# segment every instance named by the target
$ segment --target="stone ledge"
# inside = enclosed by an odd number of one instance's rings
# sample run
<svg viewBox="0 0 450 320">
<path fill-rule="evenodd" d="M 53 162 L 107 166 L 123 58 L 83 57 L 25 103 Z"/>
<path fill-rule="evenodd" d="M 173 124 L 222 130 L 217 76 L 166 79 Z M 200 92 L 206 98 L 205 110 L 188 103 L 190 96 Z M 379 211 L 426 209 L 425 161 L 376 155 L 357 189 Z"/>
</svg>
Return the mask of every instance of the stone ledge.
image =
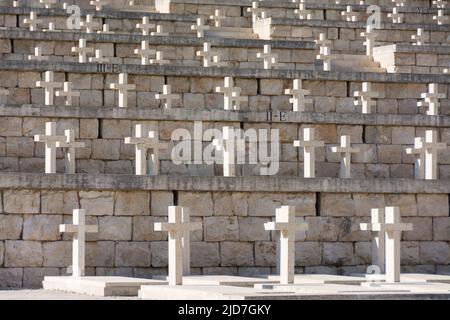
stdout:
<svg viewBox="0 0 450 320">
<path fill-rule="evenodd" d="M 146 177 L 130 175 L 104 175 L 74 174 L 70 175 L 56 174 L 1 173 L 0 174 L 0 189 L 39 189 L 64 190 L 125 190 L 172 190 L 196 192 L 226 191 L 241 192 L 319 192 L 342 193 L 386 193 L 431 194 L 450 194 L 450 180 L 423 181 L 408 179 L 353 179 L 319 178 L 313 179 L 257 176 L 253 177 L 202 177 L 168 176 Z"/>
<path fill-rule="evenodd" d="M 419 46 L 404 44 L 393 44 L 391 45 L 379 46 L 374 48 L 374 52 L 388 52 L 411 53 L 420 53 L 439 54 L 443 54 L 450 55 L 450 45 L 428 45 L 430 44 Z"/>
<path fill-rule="evenodd" d="M 231 122 L 251 122 L 298 123 L 329 124 L 367 125 L 386 126 L 446 127 L 450 127 L 450 117 L 445 116 L 378 114 L 332 113 L 295 112 L 275 111 L 261 112 L 251 111 L 247 112 L 243 111 L 205 110 L 177 108 L 168 110 L 156 109 L 123 108 L 103 107 L 95 108 L 58 106 L 28 105 L 15 106 L 7 105 L 0 105 L 0 116 L 13 117 L 37 117 L 60 118 L 78 118 L 83 119 L 88 118 L 111 119 L 173 121 L 208 121 Z"/>
<path fill-rule="evenodd" d="M 240 78 L 281 79 L 293 79 L 300 78 L 304 80 L 354 81 L 360 81 L 398 83 L 449 83 L 448 75 L 422 74 L 392 74 L 372 72 L 345 72 L 297 70 L 275 70 L 253 69 L 223 68 L 210 68 L 178 66 L 155 66 L 129 65 L 125 64 L 121 65 L 86 63 L 82 64 L 75 62 L 67 62 L 55 64 L 51 62 L 23 61 L 0 61 L 0 70 L 25 71 L 36 71 L 41 72 L 48 71 L 63 72 L 86 73 L 116 73 L 125 72 L 131 75 L 156 75 L 177 76 L 210 77 L 223 77 L 230 76 Z"/>
</svg>

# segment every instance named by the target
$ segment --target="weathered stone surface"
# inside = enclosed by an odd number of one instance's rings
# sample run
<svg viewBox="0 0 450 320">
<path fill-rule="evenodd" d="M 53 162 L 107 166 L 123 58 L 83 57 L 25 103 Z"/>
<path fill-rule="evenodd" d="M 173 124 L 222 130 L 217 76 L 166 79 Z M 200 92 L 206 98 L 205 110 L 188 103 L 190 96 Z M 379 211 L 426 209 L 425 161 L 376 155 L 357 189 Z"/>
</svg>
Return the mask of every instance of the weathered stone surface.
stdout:
<svg viewBox="0 0 450 320">
<path fill-rule="evenodd" d="M 61 267 L 68 268 L 72 263 L 72 241 L 58 241 L 56 242 L 45 242 L 42 244 L 43 250 L 43 267 Z"/>
<path fill-rule="evenodd" d="M 114 245 L 116 244 L 112 241 L 98 241 L 94 242 L 86 242 L 86 267 L 110 267 L 114 265 L 114 261 L 115 253 L 117 256 L 117 246 L 115 251 Z"/>
<path fill-rule="evenodd" d="M 166 217 L 141 216 L 140 216 L 135 216 L 137 217 L 133 217 L 133 241 L 150 241 L 167 240 L 167 232 L 154 231 L 154 222 L 163 222 L 168 221 Z"/>
<path fill-rule="evenodd" d="M 353 194 L 354 203 L 355 207 L 355 214 L 358 216 L 370 216 L 372 208 L 383 208 L 386 204 L 385 200 L 385 196 L 381 194 Z"/>
<path fill-rule="evenodd" d="M 253 244 L 245 242 L 221 242 L 220 246 L 221 266 L 254 266 L 254 259 Z"/>
<path fill-rule="evenodd" d="M 211 267 L 220 266 L 219 242 L 191 242 L 191 267 Z"/>
<path fill-rule="evenodd" d="M 151 252 L 149 243 L 143 242 L 117 242 L 115 250 L 115 265 L 127 267 L 127 266 L 138 267 L 149 267 L 151 262 Z"/>
<path fill-rule="evenodd" d="M 321 199 L 321 216 L 355 216 L 355 205 L 351 194 L 326 193 L 323 193 Z"/>
<path fill-rule="evenodd" d="M 419 242 L 413 241 L 402 241 L 401 244 L 401 264 L 404 265 L 411 265 L 418 264 L 419 262 Z"/>
<path fill-rule="evenodd" d="M 276 242 L 266 242 L 268 241 L 261 242 L 257 241 L 259 242 L 255 242 L 255 265 L 258 266 L 275 266 L 276 264 Z"/>
<path fill-rule="evenodd" d="M 97 140 L 92 140 L 92 159 L 107 160 L 118 160 L 120 157 L 120 150 L 121 140 L 103 139 Z"/>
<path fill-rule="evenodd" d="M 433 229 L 432 224 L 433 226 L 432 218 L 414 217 L 406 217 L 401 220 L 406 223 L 413 223 L 413 231 L 408 231 L 402 232 L 402 236 L 403 240 L 417 241 L 418 240 L 433 240 Z"/>
<path fill-rule="evenodd" d="M 355 264 L 371 265 L 372 263 L 372 252 L 371 254 L 372 247 L 372 243 L 370 242 L 356 242 L 354 246 L 355 250 Z"/>
<path fill-rule="evenodd" d="M 248 212 L 249 216 L 261 216 L 270 217 L 275 215 L 275 210 L 283 205 L 282 200 L 282 194 L 266 193 L 250 193 L 248 196 Z"/>
<path fill-rule="evenodd" d="M 23 269 L 21 268 L 0 268 L 0 289 L 4 289 L 21 288 L 22 286 Z"/>
<path fill-rule="evenodd" d="M 0 240 L 15 240 L 20 239 L 22 231 L 22 226 L 23 220 L 21 216 L 15 215 L 0 215 Z"/>
<path fill-rule="evenodd" d="M 322 258 L 322 244 L 318 242 L 296 242 L 295 253 L 295 266 L 316 266 L 321 264 Z"/>
<path fill-rule="evenodd" d="M 80 208 L 79 207 L 78 195 L 76 191 L 53 191 L 42 190 L 41 193 L 41 213 L 48 214 L 63 214 L 72 215 L 74 209 Z"/>
<path fill-rule="evenodd" d="M 22 236 L 23 240 L 28 240 L 49 241 L 61 239 L 60 238 L 59 226 L 62 222 L 62 216 L 58 215 L 33 215 L 29 216 L 25 216 L 23 226 L 23 234 Z"/>
<path fill-rule="evenodd" d="M 108 216 L 104 217 L 99 217 L 98 220 L 98 230 L 99 228 L 98 237 L 101 240 L 116 240 L 114 241 L 123 240 L 131 240 L 132 236 L 132 217 L 113 217 Z"/>
<path fill-rule="evenodd" d="M 239 231 L 238 218 L 234 216 L 227 217 L 204 217 L 204 235 L 205 241 L 239 241 Z"/>
<path fill-rule="evenodd" d="M 174 205 L 173 204 L 173 194 L 172 192 L 164 191 L 152 191 L 151 194 L 151 215 L 158 216 L 167 216 L 168 214 L 168 206 Z"/>
<path fill-rule="evenodd" d="M 154 267 L 167 267 L 168 265 L 168 242 L 166 241 L 155 241 L 150 243 L 151 257 L 151 266 Z"/>
<path fill-rule="evenodd" d="M 39 192 L 31 190 L 4 190 L 3 195 L 4 209 L 5 213 L 39 213 L 40 203 L 40 196 Z"/>
<path fill-rule="evenodd" d="M 99 215 L 97 216 L 106 215 L 113 215 L 114 209 L 114 193 L 109 191 L 80 191 L 79 193 L 80 201 L 80 205 L 82 209 L 86 209 L 86 215 Z"/>
<path fill-rule="evenodd" d="M 42 288 L 42 280 L 43 282 L 45 276 L 58 276 L 60 275 L 59 270 L 58 268 L 24 268 L 23 271 L 23 288 L 39 289 Z"/>
<path fill-rule="evenodd" d="M 1 240 L 0 243 L 0 266 L 4 265 L 3 264 L 4 256 L 4 244 Z"/>
<path fill-rule="evenodd" d="M 420 261 L 421 264 L 437 264 L 444 265 L 450 263 L 450 247 L 448 242 L 443 242 L 433 241 L 435 242 L 428 241 L 424 241 L 419 243 L 419 247 Z"/>
<path fill-rule="evenodd" d="M 15 136 L 19 137 L 22 136 L 22 119 L 18 117 L 1 117 L 0 120 L 0 136 L 6 136 L 10 137 Z"/>
<path fill-rule="evenodd" d="M 415 195 L 407 194 L 391 194 L 386 196 L 386 205 L 389 206 L 395 206 L 400 208 L 400 212 L 402 216 L 417 216 L 417 208 L 416 197 Z"/>
<path fill-rule="evenodd" d="M 80 119 L 80 139 L 97 139 L 99 135 L 99 121 L 96 119 Z"/>
<path fill-rule="evenodd" d="M 264 223 L 271 221 L 267 218 L 249 217 L 239 217 L 239 241 L 270 241 L 270 232 L 264 229 Z"/>
<path fill-rule="evenodd" d="M 5 241 L 5 254 L 4 263 L 5 267 L 37 267 L 42 266 L 43 260 L 42 244 L 40 242 L 32 241 Z"/>
<path fill-rule="evenodd" d="M 436 217 L 443 216 L 447 217 L 450 215 L 449 206 L 449 202 L 448 195 L 436 194 L 417 194 L 417 210 L 419 216 L 432 216 Z"/>
<path fill-rule="evenodd" d="M 135 191 L 131 192 L 115 192 L 115 201 L 114 214 L 117 215 L 150 215 L 150 192 L 140 191 Z"/>
<path fill-rule="evenodd" d="M 446 217 L 441 217 L 437 218 L 433 218 L 433 239 L 435 240 L 439 240 L 450 241 L 450 218 Z"/>
<path fill-rule="evenodd" d="M 337 241 L 339 233 L 339 227 L 336 223 L 335 218 L 329 217 L 306 217 L 306 221 L 308 224 L 308 229 L 306 232 L 306 241 Z"/>
<path fill-rule="evenodd" d="M 351 265 L 354 263 L 353 244 L 351 243 L 323 243 L 323 263 L 326 265 L 343 266 L 347 265 Z"/>
<path fill-rule="evenodd" d="M 185 207 L 189 208 L 191 216 L 209 216 L 213 215 L 213 202 L 211 193 L 207 192 L 203 193 L 195 192 L 179 192 L 179 205 Z"/>
<path fill-rule="evenodd" d="M 360 223 L 366 223 L 370 222 L 370 218 L 342 217 L 344 218 L 337 218 L 335 222 L 338 226 L 339 232 L 338 241 L 367 241 L 371 239 L 371 235 L 370 232 L 360 230 Z"/>
</svg>

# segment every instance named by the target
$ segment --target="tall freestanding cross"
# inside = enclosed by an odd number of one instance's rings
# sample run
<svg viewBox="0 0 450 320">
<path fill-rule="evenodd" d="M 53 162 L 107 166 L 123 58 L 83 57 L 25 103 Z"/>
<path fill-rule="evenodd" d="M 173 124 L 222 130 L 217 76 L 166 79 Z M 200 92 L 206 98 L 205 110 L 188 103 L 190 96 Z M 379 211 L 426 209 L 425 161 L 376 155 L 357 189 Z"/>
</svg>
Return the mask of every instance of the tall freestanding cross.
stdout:
<svg viewBox="0 0 450 320">
<path fill-rule="evenodd" d="M 403 23 L 403 19 L 404 15 L 400 13 L 399 7 L 393 7 L 393 9 L 392 13 L 388 13 L 387 16 L 389 18 L 391 18 L 393 23 L 396 24 Z"/>
<path fill-rule="evenodd" d="M 437 179 L 437 162 L 438 150 L 447 148 L 447 143 L 438 143 L 437 132 L 436 130 L 426 130 L 425 135 L 425 140 L 423 144 L 425 151 L 425 179 L 430 180 Z"/>
<path fill-rule="evenodd" d="M 259 8 L 258 2 L 257 1 L 253 1 L 252 3 L 252 7 L 248 8 L 247 7 L 247 12 L 252 14 L 252 23 L 254 23 L 258 20 L 259 20 L 261 15 L 263 15 L 264 11 L 263 9 Z"/>
<path fill-rule="evenodd" d="M 381 273 L 385 273 L 385 238 L 384 231 L 381 227 L 385 222 L 385 216 L 384 208 L 372 208 L 371 211 L 371 223 L 361 223 L 359 228 L 363 231 L 372 231 L 372 265 L 379 266 Z M 375 231 L 378 227 L 380 230 Z"/>
<path fill-rule="evenodd" d="M 127 73 L 120 73 L 119 76 L 119 82 L 110 84 L 110 88 L 116 90 L 118 90 L 119 94 L 119 107 L 124 108 L 128 107 L 128 91 L 131 90 L 135 90 L 136 86 L 136 85 L 132 84 L 128 84 L 128 77 Z"/>
<path fill-rule="evenodd" d="M 310 10 L 306 10 L 305 0 L 300 0 L 299 4 L 299 8 L 294 10 L 294 13 L 297 14 L 300 20 L 310 20 L 312 17 L 311 11 Z"/>
<path fill-rule="evenodd" d="M 264 47 L 263 52 L 261 52 L 257 53 L 257 58 L 262 59 L 263 59 L 264 65 L 264 69 L 272 69 L 272 66 L 277 67 L 275 66 L 281 65 L 277 62 L 278 58 L 278 54 L 272 53 L 271 50 L 271 45 L 266 44 Z"/>
<path fill-rule="evenodd" d="M 295 235 L 296 231 L 304 230 L 308 230 L 308 224 L 296 222 L 296 210 L 295 206 L 283 206 L 280 208 L 276 209 L 276 217 L 275 222 L 270 222 L 263 224 L 266 231 L 280 231 L 280 284 L 289 284 L 294 282 L 295 270 Z"/>
<path fill-rule="evenodd" d="M 348 135 L 343 135 L 345 136 L 341 136 L 341 145 L 337 147 L 332 147 L 332 152 L 337 153 L 341 153 L 342 157 L 341 163 L 340 176 L 342 178 L 350 178 L 351 176 L 351 154 L 354 153 L 359 153 L 361 149 L 357 148 L 352 148 L 351 145 L 350 136 Z"/>
<path fill-rule="evenodd" d="M 366 31 L 360 33 L 361 37 L 364 37 L 365 39 L 364 43 L 363 43 L 366 47 L 366 55 L 368 56 L 372 56 L 373 54 L 373 49 L 375 46 L 375 40 L 378 35 L 378 34 L 371 25 L 367 25 L 366 27 Z"/>
<path fill-rule="evenodd" d="M 316 57 L 317 60 L 322 60 L 323 62 L 323 70 L 326 71 L 330 71 L 331 69 L 331 59 L 332 61 L 331 52 L 331 47 L 333 42 L 332 41 L 327 39 L 325 33 L 320 33 L 319 35 L 319 39 L 316 39 L 315 42 L 319 47 L 319 53 Z"/>
<path fill-rule="evenodd" d="M 69 82 L 64 82 L 63 88 L 63 92 L 59 90 L 55 92 L 55 95 L 58 97 L 66 97 L 65 105 L 67 106 L 71 106 L 73 97 L 80 97 L 80 92 L 78 91 L 72 91 L 71 88 L 71 83 Z"/>
<path fill-rule="evenodd" d="M 438 25 L 442 25 L 448 23 L 449 19 L 449 18 L 447 15 L 446 17 L 443 9 L 439 9 L 438 12 L 439 13 L 435 16 L 433 16 L 433 20 L 435 20 L 436 21 Z"/>
<path fill-rule="evenodd" d="M 352 6 L 346 6 L 346 11 L 342 11 L 341 14 L 345 19 L 347 21 L 352 22 L 356 22 L 358 19 L 358 13 L 354 12 L 353 11 Z"/>
<path fill-rule="evenodd" d="M 141 64 L 144 65 L 148 65 L 150 62 L 150 56 L 154 56 L 156 54 L 156 50 L 152 49 L 149 48 L 149 42 L 148 40 L 145 40 L 141 41 L 141 47 L 134 50 L 134 53 L 141 56 Z"/>
<path fill-rule="evenodd" d="M 235 145 L 234 143 L 235 139 L 235 135 L 234 128 L 226 126 L 222 128 L 222 139 L 213 139 L 213 145 L 217 151 L 221 151 L 223 158 L 223 177 L 232 177 L 236 176 L 235 155 Z"/>
<path fill-rule="evenodd" d="M 87 54 L 91 54 L 94 52 L 94 48 L 88 48 L 87 46 L 86 39 L 79 39 L 79 46 L 77 47 L 73 47 L 71 48 L 71 52 L 76 53 L 78 53 L 79 57 L 79 63 L 86 63 L 87 61 L 87 57 L 86 59 Z"/>
<path fill-rule="evenodd" d="M 169 206 L 168 211 L 168 223 L 154 223 L 154 231 L 167 231 L 169 244 L 168 247 L 169 256 L 168 261 L 169 266 L 168 279 L 169 285 L 182 285 L 183 269 L 184 269 L 183 265 L 185 261 L 183 256 L 190 253 L 188 252 L 184 253 L 183 246 L 183 239 L 189 231 L 199 230 L 203 227 L 201 222 L 183 222 L 183 207 L 177 206 Z M 189 244 L 187 238 L 184 242 L 184 246 L 186 249 Z"/>
<path fill-rule="evenodd" d="M 446 98 L 446 94 L 444 93 L 439 93 L 439 88 L 437 83 L 431 83 L 428 87 L 428 92 L 426 93 L 422 93 L 420 97 L 424 100 L 417 103 L 417 107 L 428 106 L 427 115 L 431 115 L 435 116 L 439 115 L 440 99 L 442 99 Z"/>
<path fill-rule="evenodd" d="M 204 42 L 202 51 L 197 51 L 196 54 L 198 56 L 203 57 L 203 66 L 206 67 L 219 67 L 226 66 L 226 62 L 220 62 L 220 56 L 218 52 L 217 51 L 213 51 L 211 47 L 211 43 L 207 42 Z"/>
<path fill-rule="evenodd" d="M 136 175 L 148 175 L 147 164 L 147 154 L 150 149 L 152 150 L 151 156 L 152 170 L 152 175 L 159 175 L 159 152 L 161 149 L 165 149 L 169 146 L 167 144 L 159 142 L 158 132 L 152 131 L 148 131 L 144 132 L 142 124 L 136 124 L 135 129 L 135 137 L 125 137 L 125 144 L 135 144 L 135 160 L 136 170 L 135 168 Z"/>
<path fill-rule="evenodd" d="M 197 18 L 197 22 L 195 25 L 191 25 L 191 30 L 193 30 L 197 32 L 197 37 L 202 38 L 204 37 L 204 32 L 208 30 L 210 30 L 210 26 L 206 25 L 205 24 L 204 20 L 202 17 L 198 17 L 200 18 Z"/>
<path fill-rule="evenodd" d="M 42 47 L 38 46 L 34 48 L 34 55 L 28 55 L 28 60 L 33 61 L 45 61 L 49 60 L 49 56 L 46 56 L 42 55 Z"/>
<path fill-rule="evenodd" d="M 224 82 L 224 87 L 216 87 L 216 93 L 224 93 L 224 110 L 240 110 L 240 103 L 248 100 L 248 98 L 241 96 L 241 88 L 237 87 L 234 87 L 234 81 L 232 77 L 225 77 Z"/>
<path fill-rule="evenodd" d="M 312 99 L 309 99 L 304 96 L 311 94 L 311 90 L 307 90 L 303 89 L 302 79 L 294 79 L 293 82 L 293 89 L 287 89 L 285 90 L 285 94 L 293 95 L 293 97 L 289 100 L 290 102 L 293 106 L 293 111 L 296 112 L 304 112 L 305 110 L 305 106 L 306 104 L 310 104 L 313 102 Z"/>
<path fill-rule="evenodd" d="M 101 27 L 100 23 L 94 21 L 92 15 L 88 14 L 85 21 L 81 21 L 81 22 L 80 26 L 85 28 L 86 29 L 86 33 L 96 33 L 96 29 L 102 28 Z"/>
<path fill-rule="evenodd" d="M 148 16 L 144 16 L 142 19 L 142 23 L 136 24 L 136 28 L 141 29 L 144 36 L 150 35 L 150 29 L 154 29 L 155 28 L 155 24 L 149 22 L 149 18 Z"/>
<path fill-rule="evenodd" d="M 60 142 L 62 143 L 66 141 L 66 136 L 60 136 L 56 135 L 56 122 L 46 122 L 45 131 L 45 135 L 34 135 L 34 142 L 45 142 L 45 173 L 56 173 L 56 153 L 57 143 Z"/>
<path fill-rule="evenodd" d="M 24 24 L 28 24 L 29 26 L 30 31 L 37 31 L 38 27 L 39 24 L 43 23 L 43 20 L 37 18 L 37 16 L 36 12 L 32 11 L 30 12 L 30 16 L 29 18 L 25 18 L 23 21 Z"/>
<path fill-rule="evenodd" d="M 416 137 L 414 141 L 414 147 L 405 149 L 406 154 L 411 154 L 418 155 L 418 157 L 415 161 L 415 178 L 418 179 L 424 179 L 425 177 L 425 154 L 426 150 L 425 150 L 422 137 Z"/>
<path fill-rule="evenodd" d="M 72 251 L 72 277 L 79 277 L 84 276 L 85 272 L 85 233 L 94 233 L 98 232 L 98 226 L 94 225 L 85 225 L 85 209 L 73 209 L 73 224 L 60 224 L 60 232 L 73 233 Z"/>
<path fill-rule="evenodd" d="M 298 140 L 294 141 L 294 147 L 304 147 L 304 178 L 315 178 L 315 148 L 326 146 L 323 141 L 315 141 L 315 132 L 314 128 L 303 128 L 303 141 Z"/>
<path fill-rule="evenodd" d="M 356 106 L 361 105 L 362 107 L 362 113 L 364 114 L 368 114 L 372 113 L 372 107 L 376 107 L 377 102 L 372 100 L 375 98 L 379 98 L 379 93 L 374 91 L 372 91 L 371 83 L 369 82 L 363 82 L 362 85 L 362 91 L 355 91 L 353 96 L 357 98 L 354 103 Z"/>
<path fill-rule="evenodd" d="M 426 37 L 422 28 L 418 28 L 416 34 L 411 36 L 411 40 L 415 41 L 416 42 L 412 44 L 414 45 L 421 46 L 425 44 L 426 38 Z"/>
<path fill-rule="evenodd" d="M 75 142 L 75 135 L 74 130 L 70 129 L 65 130 L 65 134 L 66 140 L 64 141 L 56 141 L 56 148 L 66 148 L 65 159 L 65 174 L 75 174 L 76 170 L 76 149 L 85 147 L 85 142 Z"/>
<path fill-rule="evenodd" d="M 164 101 L 164 109 L 171 109 L 172 107 L 172 101 L 174 100 L 178 100 L 182 97 L 181 96 L 177 94 L 173 94 L 171 91 L 171 85 L 163 85 L 163 92 L 158 94 L 155 94 L 155 99 Z"/>
<path fill-rule="evenodd" d="M 108 1 L 100 0 L 92 0 L 91 2 L 90 0 L 90 5 L 93 6 L 95 6 L 96 11 L 100 11 L 104 8 L 102 7 L 105 6 L 109 4 Z"/>
<path fill-rule="evenodd" d="M 46 71 L 44 75 L 45 81 L 36 81 L 36 86 L 39 87 L 43 87 L 45 90 L 45 105 L 53 105 L 54 103 L 54 92 L 56 88 L 58 88 L 62 87 L 62 83 L 58 82 L 54 82 L 54 75 L 53 71 Z"/>
<path fill-rule="evenodd" d="M 226 15 L 225 17 L 222 13 L 222 10 L 218 9 L 215 9 L 215 11 L 214 15 L 210 15 L 210 17 L 209 18 L 214 21 L 214 26 L 218 28 L 222 27 L 222 21 L 226 20 Z"/>
</svg>

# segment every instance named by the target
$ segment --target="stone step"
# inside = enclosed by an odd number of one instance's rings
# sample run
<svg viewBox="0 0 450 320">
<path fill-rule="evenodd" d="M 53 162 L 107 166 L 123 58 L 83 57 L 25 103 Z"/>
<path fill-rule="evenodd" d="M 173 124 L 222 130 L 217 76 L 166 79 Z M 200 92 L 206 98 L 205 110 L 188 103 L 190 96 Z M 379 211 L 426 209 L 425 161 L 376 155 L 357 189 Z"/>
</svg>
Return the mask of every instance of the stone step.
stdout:
<svg viewBox="0 0 450 320">
<path fill-rule="evenodd" d="M 253 29 L 251 28 L 214 28 L 216 29 L 206 31 L 204 36 L 211 37 L 227 38 L 240 39 L 258 39 L 257 35 L 253 33 Z"/>
</svg>

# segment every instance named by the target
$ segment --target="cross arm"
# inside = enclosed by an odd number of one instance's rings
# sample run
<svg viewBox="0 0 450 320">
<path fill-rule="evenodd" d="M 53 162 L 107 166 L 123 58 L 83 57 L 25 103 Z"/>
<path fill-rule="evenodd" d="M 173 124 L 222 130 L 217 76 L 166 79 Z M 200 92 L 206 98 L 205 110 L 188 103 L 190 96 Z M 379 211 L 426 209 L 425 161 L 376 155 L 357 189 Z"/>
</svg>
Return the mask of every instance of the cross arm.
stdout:
<svg viewBox="0 0 450 320">
<path fill-rule="evenodd" d="M 80 228 L 76 225 L 70 224 L 61 224 L 59 227 L 59 231 L 61 232 L 72 233 L 77 233 L 79 229 Z M 97 233 L 98 231 L 98 226 L 96 225 L 86 225 L 85 228 L 85 232 L 88 233 Z"/>
<path fill-rule="evenodd" d="M 264 224 L 264 226 L 265 230 L 270 231 L 278 230 L 285 231 L 293 231 L 308 230 L 308 223 L 290 222 L 268 222 Z"/>
<path fill-rule="evenodd" d="M 37 142 L 56 142 L 56 143 L 65 141 L 66 137 L 64 136 L 57 136 L 39 135 L 34 135 L 34 141 Z"/>
<path fill-rule="evenodd" d="M 168 223 L 166 222 L 162 223 L 158 222 L 160 223 L 154 223 L 154 230 L 157 231 L 164 231 L 171 232 L 175 231 L 179 232 L 190 231 L 198 230 L 202 229 L 202 223 L 200 222 L 180 223 Z"/>
</svg>

